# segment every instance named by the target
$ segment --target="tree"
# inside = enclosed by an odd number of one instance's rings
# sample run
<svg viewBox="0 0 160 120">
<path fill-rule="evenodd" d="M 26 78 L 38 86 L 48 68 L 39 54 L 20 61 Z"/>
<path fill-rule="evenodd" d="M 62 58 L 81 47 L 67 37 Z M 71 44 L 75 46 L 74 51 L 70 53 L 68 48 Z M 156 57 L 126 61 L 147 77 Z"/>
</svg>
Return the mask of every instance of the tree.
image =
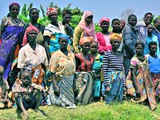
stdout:
<svg viewBox="0 0 160 120">
<path fill-rule="evenodd" d="M 121 12 L 120 17 L 126 21 L 127 21 L 129 15 L 131 14 L 135 14 L 135 11 L 131 8 L 129 9 L 127 9 Z"/>
</svg>

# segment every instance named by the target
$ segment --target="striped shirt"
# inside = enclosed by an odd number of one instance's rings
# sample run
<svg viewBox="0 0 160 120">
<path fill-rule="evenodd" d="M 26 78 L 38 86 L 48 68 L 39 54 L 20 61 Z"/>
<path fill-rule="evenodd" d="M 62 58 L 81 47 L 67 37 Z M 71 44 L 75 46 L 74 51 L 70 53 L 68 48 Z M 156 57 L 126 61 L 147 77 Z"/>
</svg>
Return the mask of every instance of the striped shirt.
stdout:
<svg viewBox="0 0 160 120">
<path fill-rule="evenodd" d="M 108 85 L 109 83 L 108 77 L 107 73 L 113 71 L 123 71 L 123 57 L 122 53 L 119 52 L 115 53 L 111 52 L 113 51 L 109 51 L 105 53 L 103 59 L 103 66 L 102 66 L 104 81 L 104 85 Z"/>
</svg>

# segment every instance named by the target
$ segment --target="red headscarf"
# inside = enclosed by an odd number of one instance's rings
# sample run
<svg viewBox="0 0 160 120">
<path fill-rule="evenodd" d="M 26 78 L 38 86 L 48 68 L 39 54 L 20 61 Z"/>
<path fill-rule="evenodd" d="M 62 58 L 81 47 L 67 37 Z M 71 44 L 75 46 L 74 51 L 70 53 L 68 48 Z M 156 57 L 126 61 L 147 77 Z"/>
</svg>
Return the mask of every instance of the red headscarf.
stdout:
<svg viewBox="0 0 160 120">
<path fill-rule="evenodd" d="M 29 28 L 28 26 L 27 28 L 24 35 L 23 39 L 22 46 L 26 45 L 28 42 L 27 35 L 31 30 L 32 32 L 32 30 L 37 32 L 38 34 L 39 30 L 37 28 L 30 24 Z"/>
<path fill-rule="evenodd" d="M 80 37 L 79 45 L 84 45 L 82 44 L 89 42 L 90 44 L 93 40 L 93 38 L 91 37 L 82 37 L 81 39 Z"/>
<path fill-rule="evenodd" d="M 101 26 L 102 22 L 105 21 L 110 23 L 110 19 L 105 17 L 104 17 L 100 19 L 99 26 Z"/>
<path fill-rule="evenodd" d="M 56 13 L 58 12 L 57 8 L 53 8 L 49 7 L 47 10 L 46 16 L 47 15 L 48 17 L 51 13 L 55 12 L 53 13 Z"/>
</svg>

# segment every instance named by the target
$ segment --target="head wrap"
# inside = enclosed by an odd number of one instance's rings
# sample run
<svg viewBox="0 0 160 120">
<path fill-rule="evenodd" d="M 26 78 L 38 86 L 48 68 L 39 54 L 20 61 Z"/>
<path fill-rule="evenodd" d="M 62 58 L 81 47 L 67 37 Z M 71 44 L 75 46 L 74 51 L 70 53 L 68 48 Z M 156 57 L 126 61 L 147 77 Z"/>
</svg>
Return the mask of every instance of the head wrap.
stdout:
<svg viewBox="0 0 160 120">
<path fill-rule="evenodd" d="M 78 25 L 83 29 L 85 34 L 88 36 L 93 37 L 95 39 L 96 39 L 95 36 L 95 32 L 93 20 L 90 25 L 86 25 L 85 18 L 86 18 L 92 15 L 93 17 L 93 13 L 89 11 L 85 11 L 81 19 L 81 20 Z"/>
<path fill-rule="evenodd" d="M 12 2 L 9 6 L 10 9 L 13 5 L 17 5 L 20 9 L 20 7 L 19 3 L 15 2 Z"/>
<path fill-rule="evenodd" d="M 39 30 L 38 29 L 31 24 L 30 24 L 28 28 L 27 26 L 27 28 L 24 35 L 23 39 L 22 46 L 26 45 L 28 42 L 27 35 L 31 30 L 32 32 L 32 30 L 37 32 L 38 34 Z"/>
<path fill-rule="evenodd" d="M 51 8 L 50 6 L 47 10 L 46 16 L 47 15 L 48 16 L 52 13 L 58 13 L 58 12 L 57 8 Z"/>
<path fill-rule="evenodd" d="M 101 18 L 99 22 L 99 26 L 101 26 L 102 22 L 105 21 L 110 23 L 110 19 L 105 17 Z"/>
<path fill-rule="evenodd" d="M 69 45 L 71 42 L 69 37 L 67 37 L 69 36 L 65 34 L 61 34 L 58 36 L 57 37 L 59 43 L 60 38 L 63 38 L 67 40 Z"/>
<path fill-rule="evenodd" d="M 122 38 L 120 34 L 114 33 L 112 34 L 111 34 L 110 38 L 110 42 L 112 42 L 114 40 L 119 40 L 121 43 L 122 39 Z"/>
<path fill-rule="evenodd" d="M 82 44 L 89 42 L 90 44 L 93 40 L 93 38 L 91 37 L 82 37 L 81 39 L 80 37 L 79 45 L 84 45 Z"/>
</svg>

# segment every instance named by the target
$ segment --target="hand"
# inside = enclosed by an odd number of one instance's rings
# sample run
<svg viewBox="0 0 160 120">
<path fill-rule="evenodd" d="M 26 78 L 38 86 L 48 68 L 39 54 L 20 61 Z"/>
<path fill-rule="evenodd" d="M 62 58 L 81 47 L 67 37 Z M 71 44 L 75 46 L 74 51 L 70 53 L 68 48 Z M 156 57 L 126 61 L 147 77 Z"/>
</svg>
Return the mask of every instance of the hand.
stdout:
<svg viewBox="0 0 160 120">
<path fill-rule="evenodd" d="M 25 118 L 28 120 L 29 118 L 29 116 L 27 112 L 26 111 L 23 113 Z"/>
<path fill-rule="evenodd" d="M 110 87 L 108 85 L 106 88 L 107 93 L 108 92 L 110 91 Z"/>
</svg>

